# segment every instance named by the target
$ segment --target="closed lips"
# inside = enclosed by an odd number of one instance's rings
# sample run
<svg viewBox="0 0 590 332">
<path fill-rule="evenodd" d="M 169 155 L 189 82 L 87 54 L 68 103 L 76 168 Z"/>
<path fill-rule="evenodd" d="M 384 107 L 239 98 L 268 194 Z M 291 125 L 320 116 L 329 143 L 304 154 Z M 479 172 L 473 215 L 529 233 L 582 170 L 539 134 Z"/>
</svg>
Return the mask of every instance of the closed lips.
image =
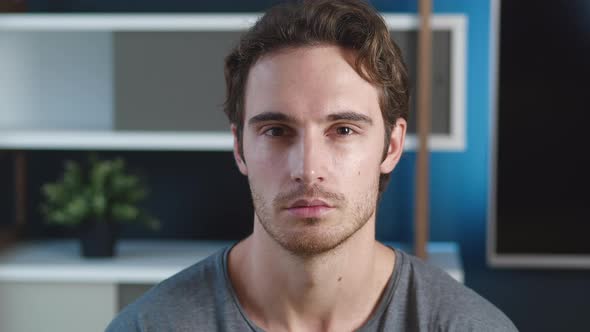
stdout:
<svg viewBox="0 0 590 332">
<path fill-rule="evenodd" d="M 292 204 L 289 208 L 298 208 L 311 207 L 320 206 L 327 207 L 331 207 L 329 204 L 321 200 L 316 199 L 314 200 L 299 200 Z"/>
</svg>

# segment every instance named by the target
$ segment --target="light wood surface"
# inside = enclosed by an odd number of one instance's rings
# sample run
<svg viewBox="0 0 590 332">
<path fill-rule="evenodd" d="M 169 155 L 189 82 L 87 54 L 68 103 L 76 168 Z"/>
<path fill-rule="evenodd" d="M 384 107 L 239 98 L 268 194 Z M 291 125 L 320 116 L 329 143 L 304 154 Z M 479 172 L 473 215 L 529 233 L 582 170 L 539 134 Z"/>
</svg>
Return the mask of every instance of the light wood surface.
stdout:
<svg viewBox="0 0 590 332">
<path fill-rule="evenodd" d="M 430 129 L 431 115 L 431 93 L 432 57 L 431 53 L 432 49 L 432 33 L 430 24 L 431 6 L 431 0 L 420 0 L 419 4 L 420 10 L 420 23 L 418 53 L 418 102 L 417 107 L 418 146 L 416 181 L 415 224 L 415 255 L 423 259 L 427 259 L 427 252 L 426 247 L 428 242 L 429 224 L 428 226 L 429 212 L 429 161 L 428 138 Z"/>
</svg>

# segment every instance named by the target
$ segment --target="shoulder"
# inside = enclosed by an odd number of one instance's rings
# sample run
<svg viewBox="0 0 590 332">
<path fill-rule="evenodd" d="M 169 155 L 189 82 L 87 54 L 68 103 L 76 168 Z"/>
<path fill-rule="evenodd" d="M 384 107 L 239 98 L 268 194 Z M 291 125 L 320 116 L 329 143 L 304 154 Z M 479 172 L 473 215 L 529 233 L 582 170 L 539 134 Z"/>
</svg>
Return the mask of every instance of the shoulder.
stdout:
<svg viewBox="0 0 590 332">
<path fill-rule="evenodd" d="M 471 289 L 452 278 L 444 271 L 434 266 L 427 264 L 415 257 L 399 251 L 403 265 L 399 282 L 406 294 L 406 298 L 413 302 L 415 307 L 411 308 L 421 319 L 425 319 L 430 330 L 439 330 L 443 331 L 454 330 L 495 331 L 517 331 L 516 327 L 506 315 L 495 306 Z"/>
<path fill-rule="evenodd" d="M 107 332 L 112 331 L 153 331 L 165 329 L 175 326 L 175 330 L 182 330 L 181 325 L 192 326 L 200 322 L 205 323 L 213 318 L 211 312 L 215 306 L 215 302 L 219 297 L 226 297 L 223 270 L 223 261 L 224 249 L 168 278 L 152 288 L 135 301 L 123 309 L 107 328 Z M 227 302 L 225 298 L 221 302 Z"/>
</svg>

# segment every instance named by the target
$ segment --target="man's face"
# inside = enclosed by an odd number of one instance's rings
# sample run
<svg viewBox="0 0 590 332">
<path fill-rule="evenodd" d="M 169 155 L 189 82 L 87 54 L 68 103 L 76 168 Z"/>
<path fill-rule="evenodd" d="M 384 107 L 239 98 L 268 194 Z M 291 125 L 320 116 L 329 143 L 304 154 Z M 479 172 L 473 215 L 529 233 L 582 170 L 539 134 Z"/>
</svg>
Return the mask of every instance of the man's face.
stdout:
<svg viewBox="0 0 590 332">
<path fill-rule="evenodd" d="M 237 139 L 233 148 L 241 172 L 248 176 L 256 213 L 254 222 L 260 222 L 266 232 L 285 249 L 299 256 L 307 256 L 326 252 L 336 247 L 375 217 L 380 172 L 390 172 L 399 158 L 406 122 L 400 121 L 391 135 L 402 139 L 390 146 L 387 157 L 383 159 L 385 128 L 379 104 L 379 94 L 377 89 L 358 75 L 352 66 L 354 58 L 352 53 L 335 46 L 314 46 L 283 50 L 264 56 L 251 68 L 246 87 L 243 139 L 244 161 L 239 157 Z"/>
</svg>

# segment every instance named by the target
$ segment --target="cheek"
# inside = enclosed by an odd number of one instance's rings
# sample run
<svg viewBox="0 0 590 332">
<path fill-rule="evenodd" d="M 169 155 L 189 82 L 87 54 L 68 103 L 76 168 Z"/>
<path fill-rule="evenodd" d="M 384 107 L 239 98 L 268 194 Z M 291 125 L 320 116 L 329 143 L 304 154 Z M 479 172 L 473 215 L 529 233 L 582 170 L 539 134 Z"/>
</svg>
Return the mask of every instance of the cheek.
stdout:
<svg viewBox="0 0 590 332">
<path fill-rule="evenodd" d="M 246 161 L 247 161 L 248 175 L 250 182 L 257 185 L 262 184 L 266 187 L 281 183 L 281 178 L 285 177 L 284 173 L 286 168 L 285 163 L 285 154 L 273 152 L 271 149 L 260 144 L 253 149 L 244 148 Z"/>
<path fill-rule="evenodd" d="M 337 176 L 350 188 L 359 188 L 370 187 L 374 185 L 374 181 L 379 177 L 380 173 L 379 167 L 381 162 L 381 153 L 378 153 L 369 149 L 365 145 L 358 150 L 335 154 L 332 160 L 332 166 Z"/>
</svg>

